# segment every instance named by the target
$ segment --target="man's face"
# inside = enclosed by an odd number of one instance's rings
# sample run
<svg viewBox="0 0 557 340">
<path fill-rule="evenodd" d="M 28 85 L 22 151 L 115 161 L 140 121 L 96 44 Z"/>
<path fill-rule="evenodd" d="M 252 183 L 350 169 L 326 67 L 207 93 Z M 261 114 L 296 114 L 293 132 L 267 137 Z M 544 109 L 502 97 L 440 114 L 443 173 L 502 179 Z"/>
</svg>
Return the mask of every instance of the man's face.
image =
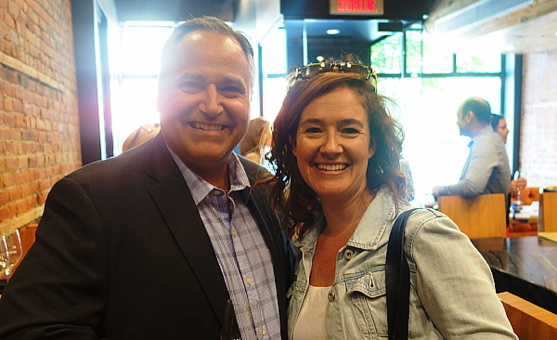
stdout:
<svg viewBox="0 0 557 340">
<path fill-rule="evenodd" d="M 161 119 L 162 132 L 167 144 L 193 171 L 199 174 L 209 168 L 225 166 L 234 148 L 245 135 L 249 123 L 250 87 L 250 70 L 248 61 L 240 45 L 234 38 L 211 32 L 195 31 L 184 36 L 175 48 L 173 57 L 168 59 L 170 64 L 161 75 L 159 88 L 158 107 Z"/>
<path fill-rule="evenodd" d="M 469 133 L 468 129 L 471 117 L 469 112 L 463 112 L 463 110 L 461 106 L 458 110 L 457 115 L 457 124 L 459 128 L 460 135 L 467 136 L 469 136 Z"/>
</svg>

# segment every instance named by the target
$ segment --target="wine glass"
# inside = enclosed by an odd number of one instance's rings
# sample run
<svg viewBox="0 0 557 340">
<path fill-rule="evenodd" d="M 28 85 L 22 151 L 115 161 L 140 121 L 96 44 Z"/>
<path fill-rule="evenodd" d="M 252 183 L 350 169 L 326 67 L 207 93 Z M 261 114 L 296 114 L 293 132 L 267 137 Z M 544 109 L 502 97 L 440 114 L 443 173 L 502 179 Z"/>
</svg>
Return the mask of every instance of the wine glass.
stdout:
<svg viewBox="0 0 557 340">
<path fill-rule="evenodd" d="M 522 178 L 522 174 L 520 169 L 514 172 L 513 179 L 513 190 L 517 190 L 517 198 L 515 202 L 512 204 L 515 206 L 515 210 L 519 210 L 521 208 L 522 204 L 521 197 L 521 193 L 522 189 L 524 189 L 525 185 L 524 180 L 519 180 Z"/>
<path fill-rule="evenodd" d="M 8 267 L 9 261 L 9 253 L 6 241 L 6 237 L 2 235 L 0 237 L 0 272 L 3 276 Z"/>
<path fill-rule="evenodd" d="M 221 340 L 238 340 L 242 339 L 238 323 L 236 317 L 236 313 L 238 313 L 240 319 L 252 324 L 254 328 L 250 329 L 244 329 L 245 332 L 250 333 L 245 335 L 248 339 L 258 339 L 263 337 L 266 333 L 263 314 L 260 300 L 249 298 L 243 303 L 236 301 L 236 303 L 231 299 L 228 300 L 226 308 L 223 327 L 221 330 Z"/>
<path fill-rule="evenodd" d="M 5 269 L 5 274 L 8 279 L 13 273 L 13 269 L 18 263 L 22 257 L 22 245 L 19 230 L 16 229 L 13 233 L 5 237 L 5 241 L 8 254 L 8 263 Z"/>
<path fill-rule="evenodd" d="M 225 311 L 223 327 L 222 326 L 220 338 L 222 340 L 232 340 L 241 339 L 240 331 L 239 331 L 234 309 L 233 303 L 231 299 L 228 299 Z"/>
</svg>

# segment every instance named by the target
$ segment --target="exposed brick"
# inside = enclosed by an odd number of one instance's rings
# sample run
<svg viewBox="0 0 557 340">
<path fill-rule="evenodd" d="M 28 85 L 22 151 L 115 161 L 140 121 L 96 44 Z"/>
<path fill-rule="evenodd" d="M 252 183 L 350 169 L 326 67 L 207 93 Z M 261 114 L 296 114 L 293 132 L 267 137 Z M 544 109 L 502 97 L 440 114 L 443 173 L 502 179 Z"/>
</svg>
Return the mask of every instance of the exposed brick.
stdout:
<svg viewBox="0 0 557 340">
<path fill-rule="evenodd" d="M 528 181 L 528 186 L 538 187 L 557 186 L 557 116 L 554 112 L 557 112 L 557 51 L 525 55 L 524 60 L 522 121 L 521 128 L 521 145 L 520 160 L 522 164 L 522 169 Z"/>
<path fill-rule="evenodd" d="M 16 218 L 30 210 L 42 205 L 53 183 L 67 172 L 78 168 L 81 164 L 80 154 L 79 121 L 72 38 L 71 0 L 0 0 L 0 52 L 15 58 L 27 67 L 13 68 L 0 64 L 0 173 L 0 221 Z M 65 88 L 56 89 L 35 78 L 38 73 L 64 84 Z"/>
</svg>

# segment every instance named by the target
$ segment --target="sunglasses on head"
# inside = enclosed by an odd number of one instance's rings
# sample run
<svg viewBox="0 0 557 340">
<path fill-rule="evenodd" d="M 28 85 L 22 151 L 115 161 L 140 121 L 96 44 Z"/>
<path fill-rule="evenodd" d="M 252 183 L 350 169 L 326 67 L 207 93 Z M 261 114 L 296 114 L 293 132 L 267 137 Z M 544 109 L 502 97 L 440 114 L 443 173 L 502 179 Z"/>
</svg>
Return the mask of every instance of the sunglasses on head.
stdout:
<svg viewBox="0 0 557 340">
<path fill-rule="evenodd" d="M 331 63 L 327 62 L 322 62 L 318 63 L 312 63 L 296 69 L 296 79 L 309 79 L 319 74 L 328 72 L 351 73 L 358 74 L 362 80 L 371 80 L 375 92 L 377 92 L 377 75 L 373 69 L 365 65 L 346 62 L 335 62 Z"/>
</svg>

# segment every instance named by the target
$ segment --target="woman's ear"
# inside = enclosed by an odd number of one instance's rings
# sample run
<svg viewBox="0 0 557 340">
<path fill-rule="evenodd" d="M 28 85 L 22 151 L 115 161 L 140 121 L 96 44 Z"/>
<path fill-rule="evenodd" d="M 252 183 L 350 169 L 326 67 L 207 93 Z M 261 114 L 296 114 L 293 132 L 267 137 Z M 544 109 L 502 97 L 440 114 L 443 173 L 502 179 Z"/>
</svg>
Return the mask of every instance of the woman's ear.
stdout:
<svg viewBox="0 0 557 340">
<path fill-rule="evenodd" d="M 374 138 L 371 138 L 370 140 L 370 144 L 368 152 L 368 159 L 370 159 L 375 154 L 376 148 L 376 143 Z"/>
</svg>

